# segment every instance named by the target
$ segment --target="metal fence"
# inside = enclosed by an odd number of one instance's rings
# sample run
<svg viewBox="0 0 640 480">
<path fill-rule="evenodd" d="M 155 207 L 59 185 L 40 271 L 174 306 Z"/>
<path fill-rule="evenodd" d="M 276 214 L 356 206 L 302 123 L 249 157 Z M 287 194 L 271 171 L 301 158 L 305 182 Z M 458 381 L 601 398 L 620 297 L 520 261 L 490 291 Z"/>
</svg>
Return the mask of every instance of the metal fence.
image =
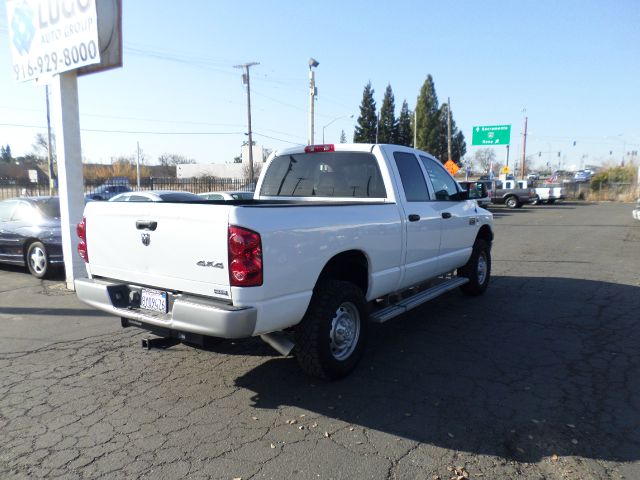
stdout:
<svg viewBox="0 0 640 480">
<path fill-rule="evenodd" d="M 173 178 L 149 178 L 141 179 L 139 190 L 169 190 L 188 191 L 194 193 L 201 193 L 217 191 L 252 191 L 254 186 L 244 179 L 228 179 L 204 177 L 183 179 Z M 32 196 L 45 196 L 50 195 L 49 183 L 33 183 L 25 181 L 6 179 L 0 179 L 0 200 L 17 197 Z M 122 185 L 123 182 L 112 183 L 108 182 L 94 182 L 84 181 L 84 194 L 91 194 L 104 185 Z M 137 185 L 129 185 L 132 190 L 138 190 Z M 52 194 L 57 196 L 58 190 L 54 187 Z"/>
</svg>

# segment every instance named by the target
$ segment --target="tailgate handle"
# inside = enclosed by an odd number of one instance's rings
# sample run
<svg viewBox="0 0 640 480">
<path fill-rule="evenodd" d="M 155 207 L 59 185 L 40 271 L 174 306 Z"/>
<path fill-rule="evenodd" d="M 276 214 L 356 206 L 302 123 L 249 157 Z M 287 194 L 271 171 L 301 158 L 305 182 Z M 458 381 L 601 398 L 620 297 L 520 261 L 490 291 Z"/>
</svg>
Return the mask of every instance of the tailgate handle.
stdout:
<svg viewBox="0 0 640 480">
<path fill-rule="evenodd" d="M 155 221 L 151 221 L 137 220 L 136 223 L 136 228 L 139 230 L 146 230 L 155 231 L 157 227 L 157 222 Z"/>
</svg>

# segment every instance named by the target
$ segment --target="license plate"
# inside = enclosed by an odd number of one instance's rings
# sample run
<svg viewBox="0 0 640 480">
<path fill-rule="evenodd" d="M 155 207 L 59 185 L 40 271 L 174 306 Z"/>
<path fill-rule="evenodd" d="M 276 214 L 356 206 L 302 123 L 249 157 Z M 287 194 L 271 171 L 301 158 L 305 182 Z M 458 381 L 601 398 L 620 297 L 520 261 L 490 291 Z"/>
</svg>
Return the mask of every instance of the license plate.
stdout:
<svg viewBox="0 0 640 480">
<path fill-rule="evenodd" d="M 164 292 L 152 289 L 143 288 L 141 294 L 140 307 L 144 309 L 163 313 L 167 313 L 167 296 L 166 292 Z"/>
</svg>

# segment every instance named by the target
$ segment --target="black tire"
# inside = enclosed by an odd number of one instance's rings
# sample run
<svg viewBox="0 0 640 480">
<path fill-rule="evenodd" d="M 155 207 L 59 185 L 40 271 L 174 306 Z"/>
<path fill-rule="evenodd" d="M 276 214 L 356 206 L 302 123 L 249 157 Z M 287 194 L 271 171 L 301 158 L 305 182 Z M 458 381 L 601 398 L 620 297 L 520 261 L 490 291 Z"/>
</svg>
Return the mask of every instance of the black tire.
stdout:
<svg viewBox="0 0 640 480">
<path fill-rule="evenodd" d="M 314 291 L 310 304 L 304 317 L 295 329 L 295 355 L 300 366 L 304 372 L 310 375 L 326 379 L 336 379 L 346 376 L 355 368 L 363 353 L 368 331 L 368 316 L 366 300 L 361 290 L 350 282 L 329 279 L 320 281 Z"/>
<path fill-rule="evenodd" d="M 462 267 L 458 269 L 458 276 L 469 278 L 469 282 L 460 287 L 463 293 L 473 296 L 482 295 L 486 290 L 490 281 L 491 267 L 491 261 L 490 246 L 485 240 L 477 239 L 474 244 L 471 257 L 467 263 Z"/>
<path fill-rule="evenodd" d="M 549 199 L 547 203 L 549 204 L 553 204 L 555 203 L 555 199 Z"/>
<path fill-rule="evenodd" d="M 41 242 L 37 241 L 30 244 L 25 255 L 25 262 L 31 274 L 38 278 L 46 278 L 52 270 L 49 261 L 48 253 L 45 246 Z"/>
<path fill-rule="evenodd" d="M 516 196 L 511 195 L 506 198 L 505 202 L 505 206 L 510 209 L 512 209 L 517 208 L 518 202 L 518 200 Z"/>
<path fill-rule="evenodd" d="M 525 205 L 521 202 L 518 202 L 515 208 L 522 208 L 522 206 Z"/>
</svg>

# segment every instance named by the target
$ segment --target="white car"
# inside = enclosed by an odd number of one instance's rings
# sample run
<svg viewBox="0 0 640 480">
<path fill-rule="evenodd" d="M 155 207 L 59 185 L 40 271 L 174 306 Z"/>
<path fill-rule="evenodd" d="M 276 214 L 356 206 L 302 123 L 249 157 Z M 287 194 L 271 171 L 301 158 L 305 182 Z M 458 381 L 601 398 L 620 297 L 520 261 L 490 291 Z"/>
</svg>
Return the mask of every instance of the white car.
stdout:
<svg viewBox="0 0 640 480">
<path fill-rule="evenodd" d="M 163 202 L 167 201 L 174 202 L 202 201 L 202 198 L 190 192 L 166 190 L 156 190 L 154 191 L 137 191 L 122 193 L 113 197 L 108 201 L 113 202 Z"/>
<path fill-rule="evenodd" d="M 638 199 L 636 208 L 632 211 L 632 215 L 634 219 L 640 220 L 640 199 Z"/>
<path fill-rule="evenodd" d="M 206 200 L 223 200 L 227 201 L 232 200 L 249 200 L 254 198 L 254 193 L 249 191 L 236 191 L 224 192 L 219 191 L 215 192 L 211 192 L 201 193 L 197 196 Z"/>
</svg>

